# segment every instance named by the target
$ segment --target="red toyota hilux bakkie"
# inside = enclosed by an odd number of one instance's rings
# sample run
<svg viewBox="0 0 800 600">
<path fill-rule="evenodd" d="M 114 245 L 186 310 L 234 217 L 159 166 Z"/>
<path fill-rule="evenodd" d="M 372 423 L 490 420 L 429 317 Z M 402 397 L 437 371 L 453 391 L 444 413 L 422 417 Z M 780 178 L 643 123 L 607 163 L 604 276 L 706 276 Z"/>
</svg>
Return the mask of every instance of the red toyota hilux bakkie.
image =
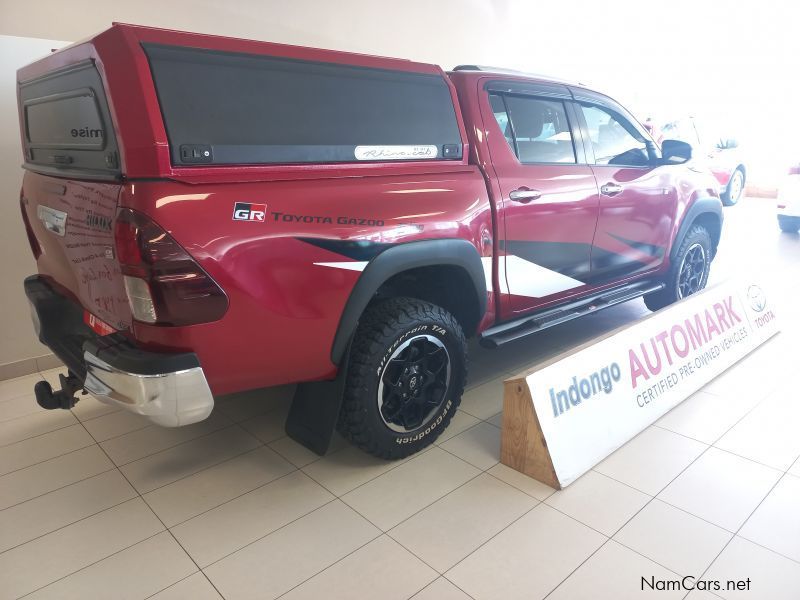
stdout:
<svg viewBox="0 0 800 600">
<path fill-rule="evenodd" d="M 477 336 L 484 345 L 496 346 L 638 296 L 653 310 L 704 288 L 720 237 L 723 214 L 715 180 L 692 163 L 690 145 L 667 140 L 659 147 L 619 103 L 583 86 L 542 77 L 466 65 L 445 73 L 438 66 L 401 60 L 116 24 L 103 33 L 50 55 L 18 71 L 18 93 L 25 175 L 21 193 L 22 216 L 39 271 L 24 281 L 37 335 L 69 367 L 58 391 L 42 380 L 35 387 L 37 400 L 44 408 L 71 408 L 79 390 L 170 427 L 193 423 L 210 416 L 215 395 L 298 382 L 286 425 L 287 434 L 321 454 L 336 427 L 361 449 L 384 458 L 401 458 L 427 446 L 446 428 L 458 406 L 467 377 L 466 337 Z"/>
</svg>

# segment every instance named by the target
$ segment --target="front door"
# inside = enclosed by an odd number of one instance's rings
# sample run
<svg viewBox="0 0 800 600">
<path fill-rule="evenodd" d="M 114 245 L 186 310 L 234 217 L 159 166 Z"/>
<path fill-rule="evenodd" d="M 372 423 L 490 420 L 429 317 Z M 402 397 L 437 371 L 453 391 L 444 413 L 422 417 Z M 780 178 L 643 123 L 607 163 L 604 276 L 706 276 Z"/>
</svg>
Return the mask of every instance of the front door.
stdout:
<svg viewBox="0 0 800 600">
<path fill-rule="evenodd" d="M 483 98 L 482 110 L 493 167 L 498 180 L 502 197 L 498 205 L 500 248 L 500 314 L 505 319 L 581 293 L 590 279 L 592 242 L 598 215 L 598 189 L 592 169 L 586 162 L 582 144 L 575 144 L 576 118 L 567 87 L 548 84 L 511 84 L 504 82 L 490 88 Z"/>
<path fill-rule="evenodd" d="M 587 157 L 594 158 L 594 171 L 600 191 L 599 215 L 591 258 L 592 284 L 601 284 L 637 275 L 658 268 L 665 258 L 672 228 L 677 192 L 669 166 L 658 166 L 655 144 L 622 112 L 621 108 L 579 101 L 576 112 L 583 121 Z"/>
</svg>

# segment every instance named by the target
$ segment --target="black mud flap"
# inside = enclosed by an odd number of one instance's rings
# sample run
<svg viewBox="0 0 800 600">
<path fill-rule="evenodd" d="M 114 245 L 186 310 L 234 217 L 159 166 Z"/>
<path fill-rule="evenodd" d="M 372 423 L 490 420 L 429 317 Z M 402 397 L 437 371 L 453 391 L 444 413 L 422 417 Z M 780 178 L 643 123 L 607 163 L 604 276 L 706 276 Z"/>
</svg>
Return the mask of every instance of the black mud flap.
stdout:
<svg viewBox="0 0 800 600">
<path fill-rule="evenodd" d="M 288 436 L 320 456 L 327 452 L 335 429 L 341 407 L 349 362 L 349 346 L 343 358 L 336 378 L 331 381 L 309 382 L 298 384 L 293 399 L 285 425 L 285 430 Z"/>
</svg>

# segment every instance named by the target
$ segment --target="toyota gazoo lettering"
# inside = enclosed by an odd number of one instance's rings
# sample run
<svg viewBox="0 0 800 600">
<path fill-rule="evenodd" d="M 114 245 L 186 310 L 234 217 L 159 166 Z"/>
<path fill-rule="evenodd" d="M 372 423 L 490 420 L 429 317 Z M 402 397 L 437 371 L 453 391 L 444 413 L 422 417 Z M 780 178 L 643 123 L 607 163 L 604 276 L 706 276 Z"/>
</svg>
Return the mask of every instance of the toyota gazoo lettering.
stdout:
<svg viewBox="0 0 800 600">
<path fill-rule="evenodd" d="M 166 426 L 181 426 L 208 418 L 216 396 L 297 383 L 286 434 L 317 453 L 325 453 L 334 429 L 364 451 L 386 459 L 400 459 L 427 447 L 447 428 L 459 406 L 467 380 L 467 339 L 493 348 L 635 297 L 655 311 L 705 288 L 722 233 L 722 207 L 715 178 L 691 161 L 692 147 L 672 139 L 658 145 L 620 102 L 578 83 L 466 65 L 447 72 L 435 64 L 118 24 L 24 67 L 17 72 L 20 124 L 23 135 L 22 220 L 38 270 L 24 282 L 36 325 L 70 373 L 59 390 L 37 382 L 36 401 L 45 408 L 72 407 L 80 390 Z M 633 384 L 642 388 L 688 345 L 735 332 L 739 322 L 724 306 L 688 326 L 632 350 Z M 581 403 L 598 403 L 629 374 L 618 359 L 591 373 L 577 373 L 553 388 L 553 413 L 564 423 Z M 115 329 L 103 337 L 83 321 L 84 310 Z M 68 99 L 91 97 L 78 123 Z M 614 211 L 600 210 L 613 197 Z"/>
</svg>

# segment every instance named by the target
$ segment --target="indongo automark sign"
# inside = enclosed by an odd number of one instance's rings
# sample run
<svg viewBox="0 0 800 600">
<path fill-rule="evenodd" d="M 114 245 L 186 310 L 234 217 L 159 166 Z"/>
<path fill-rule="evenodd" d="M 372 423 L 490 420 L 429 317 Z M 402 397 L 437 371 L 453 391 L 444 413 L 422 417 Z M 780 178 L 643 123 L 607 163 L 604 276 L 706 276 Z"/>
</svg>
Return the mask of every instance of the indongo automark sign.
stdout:
<svg viewBox="0 0 800 600">
<path fill-rule="evenodd" d="M 555 361 L 506 381 L 501 460 L 505 463 L 557 488 L 567 485 L 773 335 L 778 332 L 776 313 L 768 295 L 759 284 L 728 282 L 706 290 Z"/>
</svg>

